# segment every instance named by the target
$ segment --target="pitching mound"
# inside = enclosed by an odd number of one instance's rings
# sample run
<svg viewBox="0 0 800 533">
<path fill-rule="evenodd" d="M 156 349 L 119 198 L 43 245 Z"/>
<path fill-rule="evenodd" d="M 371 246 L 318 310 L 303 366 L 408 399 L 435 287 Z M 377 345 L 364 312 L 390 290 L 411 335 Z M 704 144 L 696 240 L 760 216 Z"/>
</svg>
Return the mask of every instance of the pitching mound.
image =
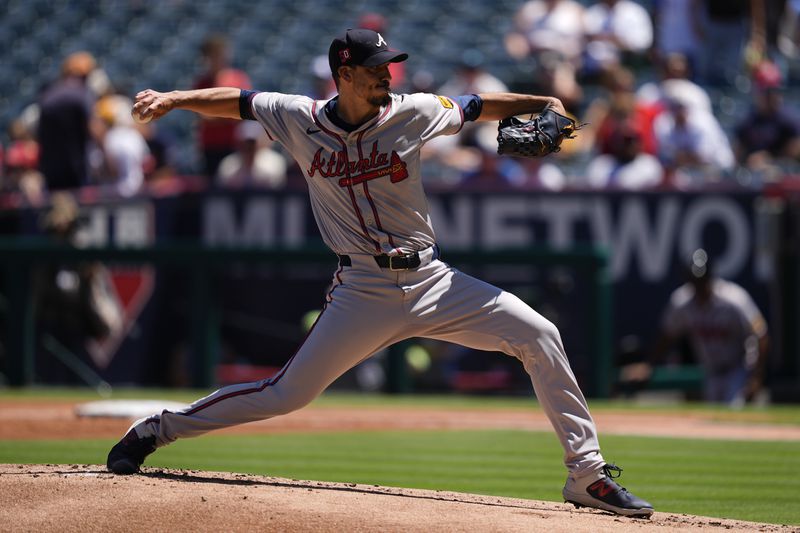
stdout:
<svg viewBox="0 0 800 533">
<path fill-rule="evenodd" d="M 554 532 L 611 531 L 616 533 L 651 531 L 751 531 L 788 532 L 797 530 L 784 526 L 663 513 L 655 513 L 650 520 L 620 518 L 604 512 L 575 508 L 566 504 L 435 491 L 405 489 L 376 486 L 306 481 L 238 474 L 146 468 L 141 476 L 113 476 L 99 465 L 0 465 L 0 530 L 9 531 L 211 531 L 354 532 L 361 531 L 408 532 L 543 531 Z"/>
</svg>

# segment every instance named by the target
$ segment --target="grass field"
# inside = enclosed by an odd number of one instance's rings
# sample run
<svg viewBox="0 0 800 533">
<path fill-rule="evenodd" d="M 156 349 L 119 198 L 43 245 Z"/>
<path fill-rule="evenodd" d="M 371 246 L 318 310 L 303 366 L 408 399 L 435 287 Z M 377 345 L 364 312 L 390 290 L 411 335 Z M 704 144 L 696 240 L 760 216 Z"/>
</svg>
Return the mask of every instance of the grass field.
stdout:
<svg viewBox="0 0 800 533">
<path fill-rule="evenodd" d="M 561 448 L 552 432 L 483 431 L 395 431 L 257 435 L 208 435 L 201 438 L 183 440 L 161 450 L 148 459 L 148 466 L 252 473 L 293 478 L 447 490 L 515 497 L 559 501 L 565 473 L 561 464 Z M 602 435 L 604 457 L 625 467 L 622 483 L 654 504 L 661 511 L 800 525 L 800 442 L 700 440 Z M 66 441 L 0 441 L 0 463 L 103 463 L 112 440 L 70 440 Z M 491 408 L 530 408 L 532 401 L 520 399 L 408 397 L 404 398 L 327 395 L 317 401 L 331 405 L 435 405 Z M 703 406 L 668 407 L 672 410 L 705 411 L 720 419 L 800 425 L 800 407 L 775 407 L 734 411 Z M 667 407 L 593 402 L 593 409 L 663 410 Z M 163 393 L 159 391 L 152 396 L 187 401 L 197 397 L 196 392 Z M 26 402 L 42 394 L 0 392 L 0 399 L 25 398 Z M 45 396 L 74 398 L 86 393 L 51 391 Z M 139 390 L 133 397 L 150 396 Z M 127 393 L 121 390 L 114 398 L 125 397 Z"/>
</svg>

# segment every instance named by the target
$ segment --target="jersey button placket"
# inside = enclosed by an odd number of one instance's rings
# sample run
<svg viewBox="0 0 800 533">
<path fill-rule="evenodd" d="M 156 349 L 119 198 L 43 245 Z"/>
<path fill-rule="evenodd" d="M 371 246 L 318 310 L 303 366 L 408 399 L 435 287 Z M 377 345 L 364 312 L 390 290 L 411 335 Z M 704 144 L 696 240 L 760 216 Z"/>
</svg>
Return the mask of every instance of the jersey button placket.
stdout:
<svg viewBox="0 0 800 533">
<path fill-rule="evenodd" d="M 358 204 L 363 213 L 371 213 L 371 206 L 366 197 L 363 185 L 355 185 L 354 190 L 358 200 Z M 364 217 L 365 222 L 371 229 L 374 225 L 374 219 L 370 214 Z"/>
</svg>

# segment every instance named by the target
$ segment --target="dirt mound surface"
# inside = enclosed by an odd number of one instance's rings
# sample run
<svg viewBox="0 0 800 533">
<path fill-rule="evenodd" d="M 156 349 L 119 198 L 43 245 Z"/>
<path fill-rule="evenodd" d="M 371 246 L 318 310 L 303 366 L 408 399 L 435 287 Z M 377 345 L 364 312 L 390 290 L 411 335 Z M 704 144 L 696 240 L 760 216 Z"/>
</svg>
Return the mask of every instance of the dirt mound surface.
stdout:
<svg viewBox="0 0 800 533">
<path fill-rule="evenodd" d="M 98 465 L 0 465 L 0 531 L 104 531 L 217 531 L 354 532 L 366 531 L 403 532 L 546 531 L 550 533 L 602 531 L 626 532 L 727 531 L 798 532 L 797 528 L 775 525 L 656 512 L 649 520 L 623 518 L 599 511 L 575 508 L 565 504 L 438 491 L 404 489 L 367 485 L 306 481 L 239 474 L 145 468 L 142 475 L 114 476 Z"/>
</svg>

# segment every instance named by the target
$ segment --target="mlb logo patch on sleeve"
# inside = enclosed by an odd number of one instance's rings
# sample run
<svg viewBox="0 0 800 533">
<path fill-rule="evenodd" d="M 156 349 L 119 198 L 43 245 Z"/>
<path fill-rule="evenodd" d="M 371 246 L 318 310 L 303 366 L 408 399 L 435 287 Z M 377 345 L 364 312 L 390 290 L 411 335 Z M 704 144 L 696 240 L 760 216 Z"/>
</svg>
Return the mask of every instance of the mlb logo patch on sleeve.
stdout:
<svg viewBox="0 0 800 533">
<path fill-rule="evenodd" d="M 440 102 L 443 107 L 447 109 L 451 109 L 453 108 L 453 104 L 451 100 L 449 98 L 436 95 L 437 98 Z"/>
</svg>

